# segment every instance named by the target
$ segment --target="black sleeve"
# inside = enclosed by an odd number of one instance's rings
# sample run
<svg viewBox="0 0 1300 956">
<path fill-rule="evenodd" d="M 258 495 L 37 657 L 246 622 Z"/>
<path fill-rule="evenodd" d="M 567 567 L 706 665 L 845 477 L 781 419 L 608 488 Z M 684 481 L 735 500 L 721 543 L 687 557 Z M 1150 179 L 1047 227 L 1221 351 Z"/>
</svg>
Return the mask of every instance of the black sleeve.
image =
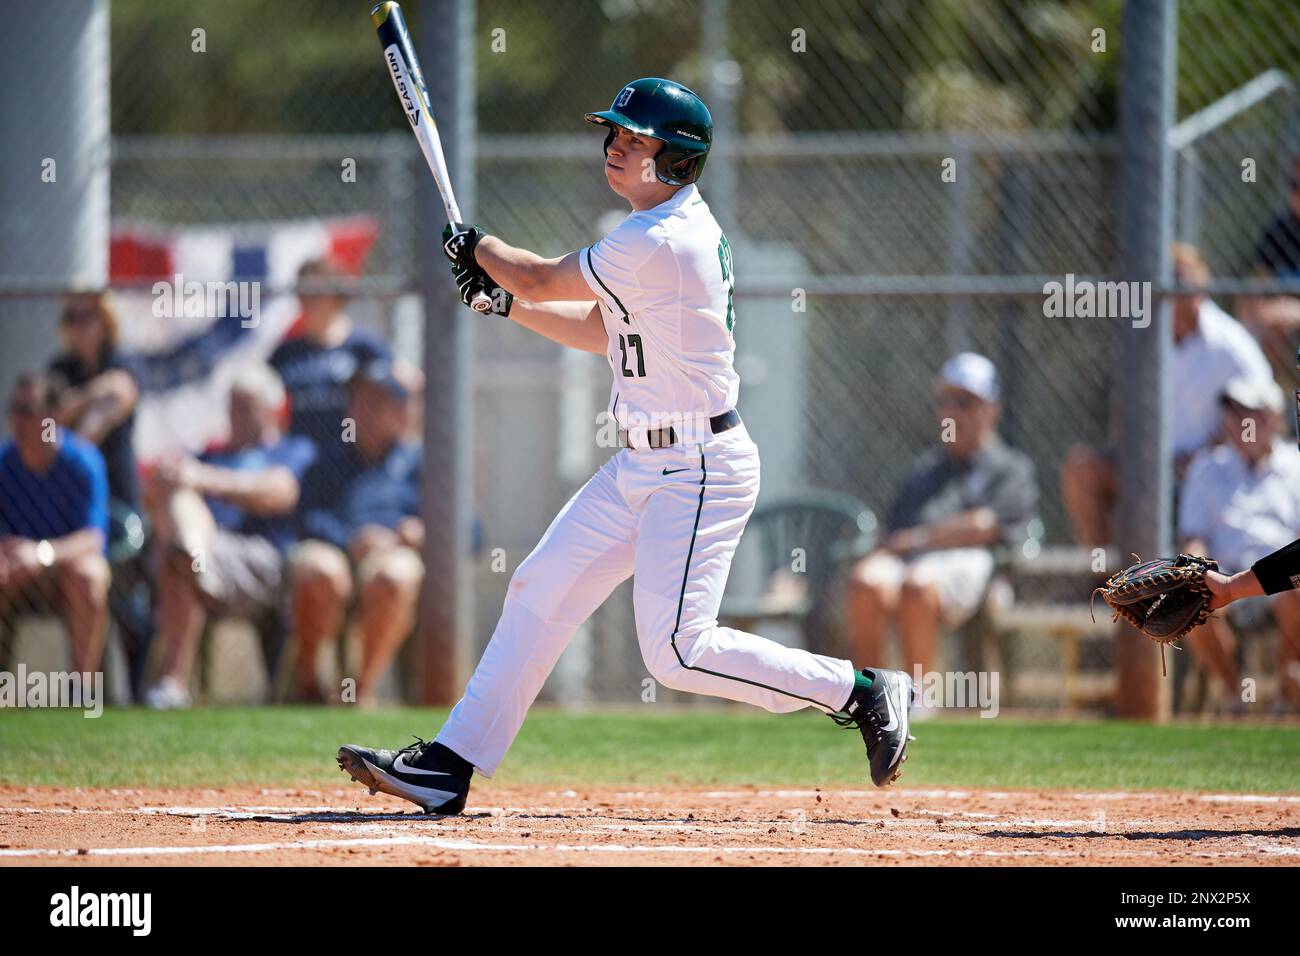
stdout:
<svg viewBox="0 0 1300 956">
<path fill-rule="evenodd" d="M 1266 594 L 1270 595 L 1293 589 L 1300 585 L 1300 539 L 1258 560 L 1252 567 L 1252 571 L 1260 582 Z"/>
<path fill-rule="evenodd" d="M 112 349 L 106 354 L 103 371 L 111 369 L 125 371 L 138 384 L 138 377 L 133 357 L 116 349 Z"/>
<path fill-rule="evenodd" d="M 50 360 L 47 367 L 47 371 L 59 376 L 65 384 L 71 384 L 74 376 L 73 369 L 76 360 L 68 355 L 60 353 Z"/>
</svg>

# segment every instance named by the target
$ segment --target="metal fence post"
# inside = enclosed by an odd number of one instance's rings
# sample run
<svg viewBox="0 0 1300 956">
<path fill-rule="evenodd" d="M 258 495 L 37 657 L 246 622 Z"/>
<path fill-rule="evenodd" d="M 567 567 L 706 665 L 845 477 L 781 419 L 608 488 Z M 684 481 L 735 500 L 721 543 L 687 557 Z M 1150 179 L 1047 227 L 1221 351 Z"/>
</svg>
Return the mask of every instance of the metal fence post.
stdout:
<svg viewBox="0 0 1300 956">
<path fill-rule="evenodd" d="M 414 638 L 419 671 L 419 702 L 428 705 L 448 705 L 458 699 L 470 622 L 468 548 L 472 506 L 470 487 L 472 412 L 470 377 L 472 358 L 471 322 L 457 301 L 448 265 L 440 249 L 445 213 L 433 177 L 422 169 L 417 189 L 416 262 L 424 311 L 423 366 L 426 380 L 421 505 L 426 534 L 423 551 L 425 571 Z M 430 99 L 438 124 L 451 178 L 463 215 L 473 216 L 474 57 L 472 44 L 475 4 L 453 0 L 429 0 L 418 8 L 417 47 L 424 59 Z"/>
<path fill-rule="evenodd" d="M 98 290 L 108 281 L 110 164 L 109 67 L 110 50 L 109 5 L 106 1 L 53 0 L 36 11 L 8 11 L 0 35 L 0 129 L 4 130 L 5 148 L 0 155 L 0 282 L 59 285 L 69 289 Z M 57 326 L 58 299 L 23 296 L 4 300 L 4 349 L 0 351 L 0 389 L 7 389 L 16 373 L 45 364 Z M 8 432 L 7 420 L 0 424 L 0 437 Z"/>
<path fill-rule="evenodd" d="M 1161 285 L 1169 281 L 1172 228 L 1172 156 L 1167 136 L 1173 120 L 1176 73 L 1177 3 L 1127 3 L 1122 14 L 1124 43 L 1119 110 L 1121 148 L 1119 256 L 1124 279 Z M 1148 559 L 1167 552 L 1170 545 L 1172 482 L 1167 371 L 1172 347 L 1168 300 L 1153 296 L 1149 326 L 1124 328 L 1117 386 L 1122 395 L 1116 463 L 1119 493 L 1112 536 L 1124 557 L 1132 552 Z M 1169 684 L 1161 679 L 1158 656 L 1148 641 L 1129 627 L 1121 627 L 1116 648 L 1117 689 L 1116 712 L 1119 716 L 1151 719 L 1168 717 L 1171 698 Z"/>
</svg>

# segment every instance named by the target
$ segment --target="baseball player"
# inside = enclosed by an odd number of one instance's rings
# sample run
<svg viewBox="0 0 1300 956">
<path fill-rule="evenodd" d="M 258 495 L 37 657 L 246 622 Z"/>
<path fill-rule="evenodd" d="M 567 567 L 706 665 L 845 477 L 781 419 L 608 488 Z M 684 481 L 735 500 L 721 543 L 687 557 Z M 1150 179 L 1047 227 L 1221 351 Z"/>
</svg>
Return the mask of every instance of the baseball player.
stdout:
<svg viewBox="0 0 1300 956">
<path fill-rule="evenodd" d="M 735 409 L 739 385 L 734 360 L 732 250 L 696 186 L 711 146 L 712 118 L 697 94 L 670 80 L 644 77 L 622 88 L 609 110 L 585 114 L 587 121 L 605 126 L 604 171 L 609 187 L 631 205 L 631 214 L 595 245 L 549 260 L 462 223 L 448 224 L 445 247 L 467 305 L 480 289 L 490 294 L 494 311 L 562 345 L 607 356 L 613 375 L 609 411 L 618 424 L 619 451 L 571 498 L 512 577 L 500 619 L 467 688 L 434 740 L 391 751 L 348 745 L 338 751 L 339 766 L 361 784 L 412 801 L 431 813 L 454 814 L 464 809 L 473 770 L 491 778 L 517 735 L 529 708 L 576 630 L 621 582 L 632 576 L 637 637 L 648 672 L 664 687 L 746 702 L 780 714 L 814 706 L 864 737 L 872 781 L 883 788 L 897 778 L 906 755 L 913 684 L 901 670 L 865 669 L 720 625 L 717 616 L 731 562 L 759 492 L 759 453 Z"/>
</svg>

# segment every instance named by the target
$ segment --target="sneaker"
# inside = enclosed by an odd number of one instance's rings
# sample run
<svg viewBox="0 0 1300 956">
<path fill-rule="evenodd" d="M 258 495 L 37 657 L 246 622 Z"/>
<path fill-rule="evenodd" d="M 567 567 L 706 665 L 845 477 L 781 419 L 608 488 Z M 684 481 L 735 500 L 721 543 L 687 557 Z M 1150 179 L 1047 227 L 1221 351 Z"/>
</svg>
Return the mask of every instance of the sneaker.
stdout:
<svg viewBox="0 0 1300 956">
<path fill-rule="evenodd" d="M 426 813 L 452 815 L 462 812 L 466 803 L 473 766 L 446 747 L 435 742 L 426 742 L 417 737 L 415 743 L 395 751 L 368 748 L 355 745 L 345 745 L 338 751 L 337 760 L 339 768 L 370 789 L 371 794 L 380 791 L 417 803 Z"/>
<path fill-rule="evenodd" d="M 147 689 L 144 695 L 144 702 L 147 707 L 157 710 L 188 709 L 192 703 L 188 687 L 175 677 L 168 676 L 163 678 L 151 687 Z"/>
<path fill-rule="evenodd" d="M 866 746 L 872 781 L 878 787 L 887 787 L 900 776 L 902 764 L 907 758 L 907 745 L 913 738 L 909 733 L 910 711 L 915 695 L 912 678 L 900 670 L 865 669 L 861 672 L 872 680 L 871 687 L 854 692 L 841 714 L 829 715 L 839 725 L 860 730 Z"/>
</svg>

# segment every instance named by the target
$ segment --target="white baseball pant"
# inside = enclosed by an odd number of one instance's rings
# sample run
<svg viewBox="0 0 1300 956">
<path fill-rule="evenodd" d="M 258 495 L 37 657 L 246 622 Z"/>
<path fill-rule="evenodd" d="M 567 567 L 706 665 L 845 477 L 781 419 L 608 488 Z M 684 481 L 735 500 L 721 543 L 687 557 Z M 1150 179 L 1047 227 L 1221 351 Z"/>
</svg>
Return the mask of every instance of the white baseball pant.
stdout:
<svg viewBox="0 0 1300 956">
<path fill-rule="evenodd" d="M 844 707 L 854 686 L 855 670 L 849 661 L 817 655 L 718 624 L 717 615 L 735 550 L 759 492 L 759 451 L 742 424 L 701 443 L 618 452 L 571 498 L 512 577 L 500 619 L 465 692 L 436 738 L 490 778 L 513 742 L 530 707 L 575 631 L 622 581 L 633 575 L 635 624 L 643 659 L 651 677 L 664 687 L 749 703 L 779 714 L 813 706 L 830 713 Z"/>
</svg>

